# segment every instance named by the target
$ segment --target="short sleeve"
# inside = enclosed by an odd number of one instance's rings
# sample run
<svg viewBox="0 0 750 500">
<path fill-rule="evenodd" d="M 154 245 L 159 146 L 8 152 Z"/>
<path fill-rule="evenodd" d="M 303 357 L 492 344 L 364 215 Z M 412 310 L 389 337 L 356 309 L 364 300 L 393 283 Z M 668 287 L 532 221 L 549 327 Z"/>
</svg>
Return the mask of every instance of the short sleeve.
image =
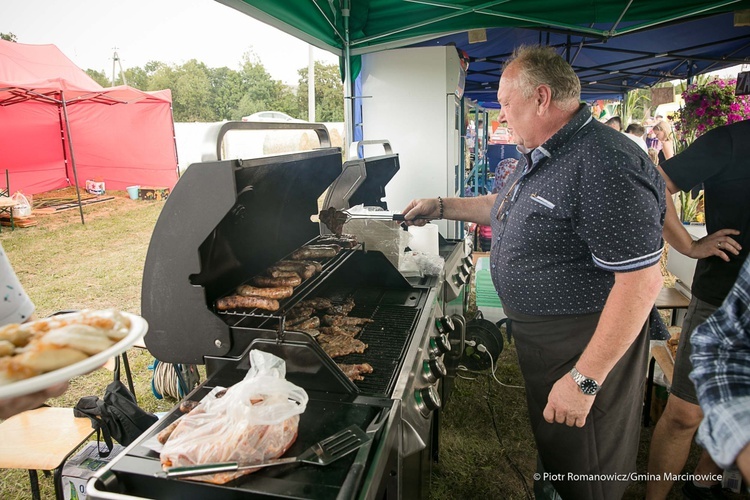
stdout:
<svg viewBox="0 0 750 500">
<path fill-rule="evenodd" d="M 730 134 L 725 127 L 719 127 L 708 132 L 697 139 L 686 149 L 663 163 L 661 167 L 675 185 L 682 191 L 688 191 L 704 182 L 720 172 L 730 163 L 733 152 L 732 139 Z"/>
<path fill-rule="evenodd" d="M 649 267 L 660 260 L 663 245 L 662 230 L 666 208 L 665 201 L 665 184 L 658 171 L 639 156 L 616 152 L 605 166 L 592 164 L 587 167 L 588 172 L 582 176 L 578 207 L 573 216 L 574 229 L 588 245 L 595 265 L 600 268 L 612 272 L 629 272 Z"/>
</svg>

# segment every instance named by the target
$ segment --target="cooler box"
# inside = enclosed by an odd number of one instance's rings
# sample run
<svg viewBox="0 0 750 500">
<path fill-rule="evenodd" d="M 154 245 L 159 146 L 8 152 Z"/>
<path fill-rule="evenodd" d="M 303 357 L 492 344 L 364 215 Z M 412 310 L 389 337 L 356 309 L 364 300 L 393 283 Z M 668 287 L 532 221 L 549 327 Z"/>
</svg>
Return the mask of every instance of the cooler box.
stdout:
<svg viewBox="0 0 750 500">
<path fill-rule="evenodd" d="M 170 188 L 166 187 L 140 186 L 138 193 L 138 198 L 141 200 L 157 200 L 161 201 L 166 200 L 170 193 Z"/>
<path fill-rule="evenodd" d="M 482 311 L 484 318 L 494 323 L 506 317 L 502 304 L 493 285 L 490 273 L 490 268 L 489 257 L 480 257 L 477 261 L 475 269 L 475 278 L 476 300 L 477 309 Z"/>
</svg>

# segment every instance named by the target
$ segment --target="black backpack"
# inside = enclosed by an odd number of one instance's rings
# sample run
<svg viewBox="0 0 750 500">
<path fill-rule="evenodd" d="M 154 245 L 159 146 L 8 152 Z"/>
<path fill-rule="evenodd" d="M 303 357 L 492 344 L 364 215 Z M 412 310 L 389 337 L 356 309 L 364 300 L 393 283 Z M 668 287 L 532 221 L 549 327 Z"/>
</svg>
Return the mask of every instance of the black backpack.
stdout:
<svg viewBox="0 0 750 500">
<path fill-rule="evenodd" d="M 120 380 L 119 357 L 115 363 L 114 380 L 106 387 L 103 399 L 96 396 L 87 396 L 80 399 L 74 409 L 74 416 L 79 417 L 86 417 L 91 420 L 92 428 L 97 429 L 97 440 L 104 439 L 108 451 L 104 452 L 99 448 L 99 456 L 106 457 L 111 453 L 113 446 L 112 438 L 124 446 L 130 445 L 135 440 L 158 419 L 154 414 L 147 412 L 138 406 L 135 397 Z"/>
</svg>

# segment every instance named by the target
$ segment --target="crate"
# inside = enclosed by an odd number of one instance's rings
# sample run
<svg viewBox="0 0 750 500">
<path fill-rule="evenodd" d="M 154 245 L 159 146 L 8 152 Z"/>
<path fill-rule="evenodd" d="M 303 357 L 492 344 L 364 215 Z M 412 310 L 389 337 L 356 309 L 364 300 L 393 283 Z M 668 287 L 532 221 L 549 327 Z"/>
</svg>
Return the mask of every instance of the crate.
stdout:
<svg viewBox="0 0 750 500">
<path fill-rule="evenodd" d="M 166 200 L 170 193 L 170 188 L 166 187 L 140 186 L 138 193 L 138 200 L 159 201 Z"/>
</svg>

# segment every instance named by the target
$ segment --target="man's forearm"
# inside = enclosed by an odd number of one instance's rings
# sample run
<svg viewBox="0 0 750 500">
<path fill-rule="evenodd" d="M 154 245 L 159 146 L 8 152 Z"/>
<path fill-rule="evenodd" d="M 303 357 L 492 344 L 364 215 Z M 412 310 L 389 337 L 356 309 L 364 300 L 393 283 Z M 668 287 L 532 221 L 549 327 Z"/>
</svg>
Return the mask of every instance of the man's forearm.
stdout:
<svg viewBox="0 0 750 500">
<path fill-rule="evenodd" d="M 637 337 L 645 322 L 661 289 L 663 281 L 659 265 L 654 265 L 648 268 L 628 273 L 616 273 L 614 285 L 609 295 L 593 337 L 584 351 L 576 365 L 581 373 L 602 383 L 615 365 Z"/>
<path fill-rule="evenodd" d="M 497 196 L 496 194 L 482 196 L 458 198 L 443 198 L 444 212 L 443 219 L 457 220 L 467 222 L 472 222 L 483 225 L 490 225 L 490 213 Z"/>
</svg>

